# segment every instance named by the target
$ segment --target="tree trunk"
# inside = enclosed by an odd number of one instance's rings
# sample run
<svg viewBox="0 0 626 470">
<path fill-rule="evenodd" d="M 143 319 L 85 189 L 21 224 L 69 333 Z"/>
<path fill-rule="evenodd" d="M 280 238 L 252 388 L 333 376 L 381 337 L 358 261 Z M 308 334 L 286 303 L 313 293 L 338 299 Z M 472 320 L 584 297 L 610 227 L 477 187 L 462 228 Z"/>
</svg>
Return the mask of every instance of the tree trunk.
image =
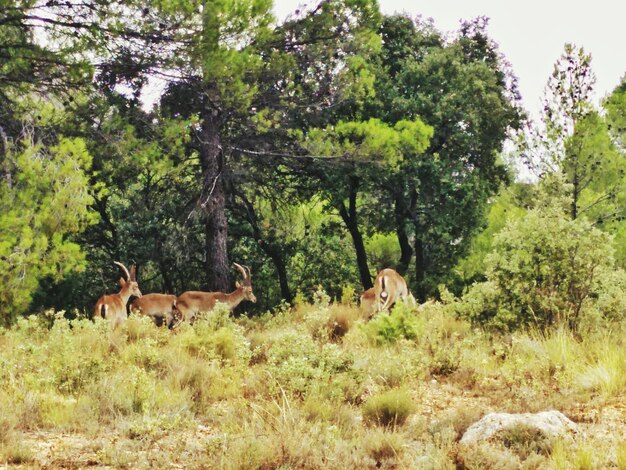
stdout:
<svg viewBox="0 0 626 470">
<path fill-rule="evenodd" d="M 571 205 L 571 219 L 576 220 L 578 213 L 579 186 L 579 181 L 577 172 L 575 170 L 573 180 L 572 185 L 573 183 L 573 193 Z"/>
<path fill-rule="evenodd" d="M 291 304 L 293 297 L 289 287 L 285 258 L 279 245 L 273 240 L 268 240 L 264 239 L 253 204 L 242 194 L 238 195 L 245 207 L 245 215 L 251 225 L 253 237 L 257 242 L 259 246 L 263 251 L 272 261 L 276 269 L 278 275 L 282 298 Z"/>
<path fill-rule="evenodd" d="M 424 283 L 425 279 L 425 262 L 423 242 L 418 235 L 418 229 L 416 226 L 416 234 L 414 243 L 415 257 L 415 271 L 416 287 L 415 296 L 418 301 L 425 301 L 425 287 Z"/>
<path fill-rule="evenodd" d="M 215 84 L 214 67 L 221 65 L 214 63 L 219 57 L 220 18 L 218 4 L 210 0 L 202 0 L 202 39 L 201 58 L 203 65 L 203 75 L 205 96 L 201 122 L 200 158 L 203 176 L 203 187 L 199 203 L 205 218 L 205 235 L 207 286 L 209 290 L 226 292 L 230 289 L 229 276 L 229 265 L 227 249 L 227 240 L 228 224 L 225 212 L 225 195 L 223 166 L 221 108 L 221 101 L 218 89 Z"/>
<path fill-rule="evenodd" d="M 161 259 L 158 262 L 160 272 L 163 282 L 164 291 L 169 294 L 175 294 L 176 290 L 175 289 L 170 275 L 169 274 L 166 263 Z"/>
<path fill-rule="evenodd" d="M 291 292 L 289 287 L 285 263 L 283 258 L 277 250 L 271 249 L 271 247 L 266 248 L 268 249 L 263 248 L 266 253 L 272 260 L 277 271 L 281 291 L 281 295 L 283 299 L 289 303 L 293 302 L 293 296 Z"/>
<path fill-rule="evenodd" d="M 13 188 L 12 187 L 12 178 L 11 174 L 10 167 L 7 156 L 7 141 L 8 139 L 3 127 L 0 125 L 0 163 L 2 163 L 2 169 L 3 177 L 9 189 Z"/>
<path fill-rule="evenodd" d="M 350 184 L 349 205 L 348 210 L 342 202 L 338 207 L 340 215 L 347 227 L 352 238 L 357 258 L 357 264 L 362 285 L 365 290 L 373 287 L 372 281 L 368 266 L 367 257 L 362 235 L 359 230 L 357 213 L 356 208 L 356 201 L 358 182 L 352 179 Z"/>
<path fill-rule="evenodd" d="M 401 251 L 400 259 L 398 263 L 397 270 L 400 274 L 404 276 L 408 270 L 413 251 L 412 247 L 411 247 L 406 229 L 406 206 L 402 194 L 396 194 L 395 199 L 395 207 L 396 231 Z"/>
<path fill-rule="evenodd" d="M 199 203 L 205 218 L 205 232 L 207 287 L 210 291 L 217 291 L 228 292 L 230 287 L 229 278 L 229 265 L 227 249 L 227 241 L 228 225 L 225 210 L 225 196 L 223 176 L 223 157 L 221 145 L 218 111 L 207 104 L 202 117 L 200 152 L 200 157 L 203 176 L 203 186 Z"/>
</svg>

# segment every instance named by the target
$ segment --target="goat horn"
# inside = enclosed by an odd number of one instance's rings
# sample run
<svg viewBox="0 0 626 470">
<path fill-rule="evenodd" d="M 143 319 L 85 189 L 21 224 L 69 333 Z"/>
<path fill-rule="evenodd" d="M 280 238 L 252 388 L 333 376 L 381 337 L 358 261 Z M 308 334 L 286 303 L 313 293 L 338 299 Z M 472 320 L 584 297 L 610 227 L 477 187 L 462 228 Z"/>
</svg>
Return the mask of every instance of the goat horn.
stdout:
<svg viewBox="0 0 626 470">
<path fill-rule="evenodd" d="M 114 260 L 114 264 L 116 264 L 121 267 L 125 274 L 127 280 L 131 280 L 130 274 L 128 270 L 122 263 L 115 261 Z"/>
<path fill-rule="evenodd" d="M 236 263 L 233 263 L 236 268 L 242 273 L 244 279 L 248 278 L 247 277 L 247 274 L 243 267 L 240 265 Z"/>
</svg>

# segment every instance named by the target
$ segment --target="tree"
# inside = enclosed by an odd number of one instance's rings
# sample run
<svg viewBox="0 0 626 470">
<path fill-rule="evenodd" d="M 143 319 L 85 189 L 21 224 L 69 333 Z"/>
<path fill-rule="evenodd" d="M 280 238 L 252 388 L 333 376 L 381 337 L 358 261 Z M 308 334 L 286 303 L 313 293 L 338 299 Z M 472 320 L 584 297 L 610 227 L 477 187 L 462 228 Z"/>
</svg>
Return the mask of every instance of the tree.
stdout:
<svg viewBox="0 0 626 470">
<path fill-rule="evenodd" d="M 6 323 L 25 311 L 41 279 L 49 275 L 57 280 L 62 279 L 67 272 L 85 270 L 85 258 L 78 245 L 71 240 L 71 235 L 81 232 L 88 225 L 95 221 L 94 214 L 88 209 L 93 200 L 89 193 L 88 179 L 85 173 L 90 167 L 91 159 L 82 140 L 61 138 L 57 144 L 48 148 L 26 133 L 21 140 L 13 143 L 4 139 L 5 156 L 3 177 L 0 181 L 0 278 L 2 287 L 0 291 L 0 318 Z"/>
<path fill-rule="evenodd" d="M 110 2 L 48 2 L 46 8 L 53 8 L 52 20 L 38 20 L 52 25 L 60 31 L 73 27 L 77 37 L 70 41 L 76 53 L 96 57 L 99 62 L 98 84 L 111 92 L 120 84 L 130 85 L 135 102 L 150 78 L 159 77 L 193 92 L 187 95 L 184 112 L 198 115 L 198 124 L 193 135 L 200 164 L 202 187 L 194 210 L 202 214 L 204 223 L 206 287 L 216 291 L 229 289 L 228 274 L 230 269 L 227 251 L 227 221 L 225 211 L 225 183 L 228 167 L 227 157 L 229 132 L 239 120 L 244 120 L 251 115 L 250 104 L 255 92 L 262 61 L 254 45 L 269 33 L 271 0 L 243 0 L 235 2 L 174 0 L 169 2 L 114 1 Z"/>
<path fill-rule="evenodd" d="M 379 179 L 382 173 L 387 179 L 389 174 L 401 179 L 401 163 L 404 159 L 419 158 L 428 145 L 433 130 L 419 119 L 412 121 L 404 120 L 398 121 L 393 127 L 373 118 L 364 122 L 347 122 L 339 121 L 335 126 L 329 126 L 324 129 L 309 129 L 304 145 L 312 153 L 318 155 L 337 155 L 349 160 L 348 172 L 336 172 L 334 178 L 327 174 L 323 187 L 331 205 L 337 209 L 351 235 L 355 248 L 360 277 L 364 290 L 372 287 L 371 276 L 367 262 L 364 242 L 360 231 L 357 210 L 357 194 L 363 185 L 371 185 L 373 180 Z M 375 206 L 369 210 L 382 215 L 388 210 L 372 201 Z"/>
<path fill-rule="evenodd" d="M 257 159 L 246 168 L 255 187 L 254 191 L 263 193 L 263 199 L 273 198 L 276 192 L 266 188 L 273 186 L 281 188 L 279 195 L 287 194 L 286 182 L 305 200 L 320 192 L 320 187 L 327 188 L 347 185 L 352 187 L 351 193 L 330 198 L 329 211 L 339 211 L 346 224 L 355 244 L 362 282 L 372 285 L 368 268 L 364 267 L 365 253 L 356 218 L 355 201 L 358 190 L 353 168 L 346 155 L 317 153 L 303 143 L 309 130 L 333 125 L 346 116 L 357 117 L 358 111 L 371 92 L 373 77 L 368 70 L 368 57 L 379 48 L 379 40 L 376 36 L 374 28 L 378 21 L 378 12 L 374 2 L 351 2 L 326 1 L 319 3 L 309 12 L 288 21 L 275 31 L 275 37 L 267 43 L 263 53 L 269 59 L 264 74 L 265 80 L 259 84 L 259 94 L 253 103 L 258 111 L 256 125 L 241 129 L 236 150 L 244 155 L 259 155 L 266 158 Z M 263 250 L 273 250 L 270 256 L 280 274 L 283 262 L 276 255 L 279 250 L 274 238 L 262 241 Z M 253 228 L 254 235 L 259 238 L 263 231 Z M 251 201 L 255 197 L 236 198 Z M 252 213 L 249 205 L 244 212 Z M 274 206 L 281 206 L 280 201 L 275 201 Z M 344 199 L 349 200 L 347 209 Z"/>
<path fill-rule="evenodd" d="M 447 285 L 449 289 L 457 292 L 477 281 L 484 281 L 486 268 L 485 261 L 487 255 L 492 251 L 495 236 L 509 223 L 514 220 L 518 220 L 524 216 L 533 196 L 533 186 L 518 182 L 507 187 L 503 187 L 500 192 L 489 204 L 487 209 L 486 226 L 472 239 L 467 256 L 460 260 L 453 270 L 458 277 L 459 286 Z"/>
<path fill-rule="evenodd" d="M 613 195 L 595 210 L 589 219 L 602 222 L 599 226 L 615 236 L 616 260 L 622 268 L 626 267 L 626 224 L 624 216 L 624 209 L 626 205 L 624 188 L 626 188 L 625 173 L 626 169 L 622 163 L 626 154 L 626 77 L 621 82 L 603 102 L 603 106 L 606 111 L 606 123 L 613 148 L 610 155 L 613 160 L 612 165 L 603 165 L 608 171 L 610 178 L 608 188 Z"/>
<path fill-rule="evenodd" d="M 55 127 L 44 130 L 83 138 L 94 160 L 90 174 L 93 209 L 99 216 L 98 222 L 75 238 L 87 255 L 88 264 L 84 273 L 74 275 L 61 284 L 46 280 L 35 299 L 35 306 L 51 305 L 61 308 L 91 309 L 96 298 L 102 294 L 116 290 L 117 269 L 112 263 L 113 259 L 138 263 L 138 279 L 144 292 L 178 293 L 195 287 L 203 281 L 205 261 L 202 255 L 204 246 L 202 221 L 197 217 L 189 217 L 190 209 L 194 207 L 201 183 L 198 179 L 198 159 L 188 158 L 193 119 L 166 119 L 145 112 L 130 99 L 119 95 L 93 92 L 79 96 L 55 120 Z"/>
<path fill-rule="evenodd" d="M 70 22 L 52 1 L 43 6 L 40 2 L 4 0 L 0 4 L 0 147 L 0 265 L 3 272 L 0 293 L 0 315 L 5 323 L 25 311 L 40 285 L 50 279 L 58 281 L 85 269 L 85 256 L 75 238 L 98 218 L 89 207 L 93 201 L 87 176 L 92 160 L 84 140 L 46 129 L 62 109 L 61 104 L 70 102 L 77 91 L 91 81 L 93 69 L 89 63 L 76 57 L 73 42 L 56 41 L 62 30 L 76 32 L 78 23 Z"/>
<path fill-rule="evenodd" d="M 305 57 L 322 42 L 336 42 L 345 35 L 353 45 L 357 40 L 350 34 L 358 29 L 362 17 L 372 16 L 373 2 L 327 0 L 320 2 L 300 18 L 291 21 L 287 27 L 271 30 L 270 1 L 264 0 L 248 0 L 236 2 L 158 2 L 146 4 L 142 2 L 126 4 L 122 37 L 133 30 L 132 40 L 143 40 L 141 48 L 131 42 L 130 46 L 118 49 L 101 75 L 111 87 L 122 80 L 141 86 L 150 74 L 165 75 L 171 84 L 163 101 L 163 109 L 184 115 L 195 114 L 200 117 L 194 138 L 201 168 L 202 189 L 195 210 L 203 214 L 205 223 L 207 288 L 225 290 L 228 286 L 227 224 L 226 207 L 227 197 L 241 181 L 233 175 L 245 156 L 251 158 L 260 151 L 270 151 L 276 148 L 270 137 L 282 133 L 279 143 L 285 142 L 285 132 L 278 127 L 290 128 L 294 119 L 305 119 L 324 113 L 319 111 L 331 103 L 325 99 L 338 93 L 336 85 L 345 75 L 341 71 L 350 61 L 349 56 L 340 55 L 325 63 L 317 62 L 314 67 L 299 68 L 298 59 Z M 156 55 L 145 44 L 157 42 Z M 316 81 L 315 71 L 324 71 L 325 77 Z M 146 18 L 155 19 L 151 28 Z M 330 67 L 331 63 L 340 64 L 339 68 Z"/>
<path fill-rule="evenodd" d="M 185 23 L 189 29 L 201 33 L 196 10 L 176 13 L 183 3 L 148 5 L 139 13 L 129 4 L 118 10 L 112 2 L 102 12 L 103 18 L 98 31 L 107 31 L 107 43 L 91 38 L 93 44 L 107 44 L 96 81 L 101 91 L 73 105 L 65 127 L 86 138 L 94 155 L 95 207 L 101 216 L 101 222 L 82 238 L 90 253 L 91 271 L 80 279 L 86 293 L 102 289 L 97 280 L 110 278 L 99 270 L 108 268 L 111 257 L 130 257 L 140 263 L 142 287 L 173 292 L 208 284 L 197 277 L 215 264 L 204 255 L 208 249 L 197 244 L 206 238 L 206 214 L 202 204 L 211 189 L 224 191 L 224 214 L 236 227 L 235 237 L 228 237 L 228 250 L 249 254 L 242 246 L 249 242 L 240 236 L 255 238 L 263 253 L 275 265 L 284 298 L 291 298 L 286 270 L 293 244 L 275 237 L 257 221 L 265 216 L 261 204 L 281 199 L 286 165 L 296 170 L 303 160 L 293 151 L 295 139 L 286 130 L 305 115 L 314 117 L 333 110 L 337 101 L 345 100 L 351 72 L 343 62 L 349 59 L 359 26 L 358 11 L 348 2 L 325 2 L 283 28 L 277 28 L 267 37 L 247 38 L 249 47 L 239 50 L 222 37 L 214 60 L 223 59 L 224 68 L 211 84 L 206 82 L 202 68 L 205 46 L 194 44 L 197 38 L 175 24 Z M 168 83 L 155 112 L 147 114 L 138 107 L 139 91 L 150 75 L 167 76 Z M 203 156 L 216 145 L 207 145 L 206 132 L 220 132 L 220 160 L 223 164 L 216 185 L 207 189 Z M 228 63 L 242 59 L 240 81 L 229 87 Z M 208 119 L 206 109 L 220 105 L 217 126 L 204 126 Z M 326 83 L 306 74 L 315 68 L 328 75 L 331 60 L 335 64 Z M 325 63 L 307 58 L 312 49 L 323 51 L 330 60 Z M 134 92 L 127 98 L 116 92 L 117 84 L 129 84 Z M 44 298 L 58 289 L 51 285 Z M 144 18 L 161 19 L 147 25 Z M 273 157 L 277 150 L 287 157 Z M 155 47 L 142 47 L 151 40 Z M 308 189 L 306 198 L 316 192 Z M 243 231 L 242 221 L 250 225 Z M 311 106 L 306 113 L 297 111 Z"/>
<path fill-rule="evenodd" d="M 515 78 L 486 32 L 487 20 L 482 17 L 463 23 L 456 38 L 448 44 L 431 23 L 415 22 L 401 15 L 387 18 L 381 28 L 383 43 L 376 83 L 376 98 L 367 110 L 392 125 L 402 119 L 419 118 L 435 129 L 430 144 L 422 157 L 404 159 L 399 174 L 384 180 L 383 186 L 387 195 L 381 205 L 394 208 L 393 217 L 384 221 L 396 229 L 401 249 L 400 266 L 406 266 L 414 255 L 414 291 L 420 299 L 433 292 L 436 286 L 465 252 L 474 232 L 481 224 L 486 201 L 507 178 L 506 171 L 497 156 L 506 137 L 519 126 L 522 118 Z"/>
<path fill-rule="evenodd" d="M 626 150 L 626 76 L 622 78 L 621 82 L 604 101 L 604 107 L 606 110 L 610 133 L 614 137 L 616 144 L 622 151 Z"/>
<path fill-rule="evenodd" d="M 486 282 L 473 284 L 458 306 L 460 313 L 489 326 L 506 330 L 529 326 L 544 328 L 558 324 L 565 324 L 575 330 L 582 326 L 592 326 L 597 322 L 623 320 L 626 273 L 614 267 L 613 249 L 609 235 L 595 228 L 584 218 L 574 219 L 568 218 L 566 209 L 570 202 L 567 192 L 567 185 L 559 175 L 547 177 L 542 183 L 536 200 L 538 204 L 519 219 L 512 219 L 495 238 L 492 251 L 486 259 Z"/>
<path fill-rule="evenodd" d="M 571 187 L 570 218 L 575 219 L 583 215 L 596 223 L 604 223 L 623 214 L 622 203 L 626 195 L 624 183 L 625 163 L 609 133 L 609 122 L 595 110 L 591 102 L 595 76 L 591 67 L 591 55 L 571 44 L 566 44 L 564 52 L 555 63 L 553 73 L 548 81 L 542 114 L 542 129 L 534 129 L 534 148 L 538 155 L 537 162 L 544 171 L 562 171 Z"/>
</svg>

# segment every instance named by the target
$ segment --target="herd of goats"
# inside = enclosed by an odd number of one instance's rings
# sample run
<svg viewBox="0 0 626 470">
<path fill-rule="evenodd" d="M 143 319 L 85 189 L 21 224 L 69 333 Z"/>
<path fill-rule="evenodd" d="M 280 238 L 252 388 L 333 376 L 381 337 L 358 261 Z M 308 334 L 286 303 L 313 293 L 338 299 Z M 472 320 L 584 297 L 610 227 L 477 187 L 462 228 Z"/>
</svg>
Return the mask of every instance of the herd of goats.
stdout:
<svg viewBox="0 0 626 470">
<path fill-rule="evenodd" d="M 243 280 L 236 282 L 236 289 L 230 293 L 218 292 L 186 291 L 179 296 L 155 293 L 142 295 L 136 279 L 136 266 L 132 265 L 130 271 L 120 262 L 114 261 L 123 271 L 124 277 L 120 278 L 121 289 L 118 293 L 101 296 L 95 305 L 94 317 L 101 317 L 110 321 L 114 328 L 128 318 L 127 303 L 131 297 L 135 297 L 130 306 L 131 313 L 150 317 L 157 326 L 165 325 L 172 330 L 184 321 L 193 323 L 199 314 L 212 310 L 218 302 L 225 304 L 232 311 L 244 300 L 257 302 L 252 289 L 250 268 L 234 263 L 235 268 L 242 274 Z M 377 312 L 389 309 L 398 299 L 407 304 L 415 304 L 415 300 L 409 291 L 406 282 L 402 276 L 390 267 L 379 272 L 375 279 L 374 286 L 363 293 L 360 298 L 361 309 L 365 318 L 370 318 Z"/>
</svg>

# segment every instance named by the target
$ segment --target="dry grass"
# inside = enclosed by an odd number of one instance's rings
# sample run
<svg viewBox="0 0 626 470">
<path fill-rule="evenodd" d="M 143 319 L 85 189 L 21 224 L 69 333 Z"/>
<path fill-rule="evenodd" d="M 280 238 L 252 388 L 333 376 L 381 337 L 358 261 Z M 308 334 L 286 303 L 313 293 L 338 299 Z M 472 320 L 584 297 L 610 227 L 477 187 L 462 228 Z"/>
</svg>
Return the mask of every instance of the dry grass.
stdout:
<svg viewBox="0 0 626 470">
<path fill-rule="evenodd" d="M 355 306 L 331 303 L 320 294 L 316 304 L 302 304 L 254 319 L 231 319 L 225 310 L 216 309 L 192 326 L 184 325 L 172 332 L 154 327 L 148 319 L 134 318 L 113 333 L 105 322 L 57 320 L 51 328 L 36 317 L 24 319 L 10 330 L 0 330 L 0 401 L 9 405 L 0 410 L 0 464 L 35 466 L 73 466 L 231 468 L 626 468 L 626 410 L 620 400 L 626 393 L 626 352 L 623 336 L 609 331 L 580 339 L 563 328 L 549 334 L 519 333 L 506 337 L 491 336 L 456 318 L 441 304 L 429 303 L 416 312 L 400 308 L 366 323 Z M 468 426 L 488 411 L 535 412 L 548 408 L 560 409 L 577 421 L 588 437 L 547 443 L 527 429 L 511 434 L 503 443 L 489 443 L 460 451 L 456 443 Z"/>
</svg>

